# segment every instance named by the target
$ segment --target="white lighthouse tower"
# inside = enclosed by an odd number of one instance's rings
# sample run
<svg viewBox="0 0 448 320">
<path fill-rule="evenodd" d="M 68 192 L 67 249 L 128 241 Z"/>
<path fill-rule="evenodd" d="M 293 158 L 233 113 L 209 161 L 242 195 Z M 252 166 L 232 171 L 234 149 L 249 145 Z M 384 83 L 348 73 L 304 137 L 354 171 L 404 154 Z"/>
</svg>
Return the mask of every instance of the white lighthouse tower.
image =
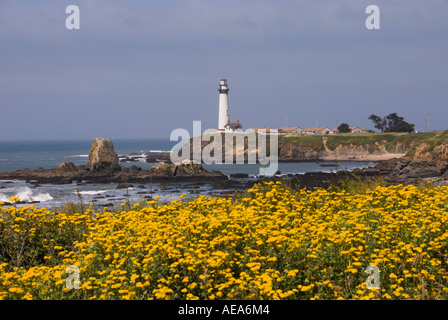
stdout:
<svg viewBox="0 0 448 320">
<path fill-rule="evenodd" d="M 221 130 L 225 130 L 225 126 L 229 121 L 230 120 L 229 115 L 229 110 L 228 93 L 229 89 L 227 84 L 227 80 L 223 77 L 220 81 L 219 86 L 219 112 L 218 129 Z"/>
</svg>

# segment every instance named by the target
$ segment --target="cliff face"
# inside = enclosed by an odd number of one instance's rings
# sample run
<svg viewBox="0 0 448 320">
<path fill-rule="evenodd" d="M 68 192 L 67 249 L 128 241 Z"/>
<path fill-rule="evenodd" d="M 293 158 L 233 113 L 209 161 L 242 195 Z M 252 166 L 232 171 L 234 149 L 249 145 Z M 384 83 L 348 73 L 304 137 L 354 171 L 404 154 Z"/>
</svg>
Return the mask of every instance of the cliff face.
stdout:
<svg viewBox="0 0 448 320">
<path fill-rule="evenodd" d="M 279 147 L 279 159 L 282 161 L 301 161 L 324 160 L 382 160 L 391 158 L 404 156 L 409 150 L 407 146 L 399 141 L 391 142 L 392 138 L 384 139 L 381 137 L 354 136 L 355 137 L 345 136 L 315 136 L 313 137 L 295 137 L 291 139 L 288 137 L 283 137 Z M 302 143 L 302 138 L 307 140 L 307 143 Z"/>
<path fill-rule="evenodd" d="M 435 162 L 443 170 L 448 169 L 448 131 L 438 132 L 403 134 L 397 133 L 371 134 L 362 134 L 330 135 L 278 136 L 278 151 L 279 161 L 287 162 L 306 161 L 340 161 L 347 160 L 370 161 L 381 161 L 396 158 L 404 158 L 419 162 Z M 242 153 L 246 164 L 248 159 L 248 143 L 244 142 L 233 144 L 234 162 L 237 150 Z M 202 141 L 201 145 L 202 155 L 214 155 L 212 146 L 213 142 Z M 222 161 L 225 161 L 225 138 L 217 143 L 216 147 L 221 146 Z M 193 151 L 192 144 L 190 144 L 190 159 L 193 159 Z M 267 148 L 269 151 L 269 138 L 267 138 Z M 252 156 L 256 157 L 257 149 Z"/>
<path fill-rule="evenodd" d="M 448 166 L 448 131 L 443 132 L 438 132 L 411 134 L 393 134 L 343 135 L 288 137 L 289 136 L 280 137 L 279 142 L 279 161 L 285 161 L 339 160 L 386 160 L 392 158 L 408 158 L 417 162 L 435 162 L 441 170 L 446 170 Z"/>
<path fill-rule="evenodd" d="M 441 143 L 436 145 L 430 141 L 428 142 L 424 142 L 419 145 L 415 147 L 415 149 L 411 151 L 410 156 L 411 159 L 417 162 L 421 162 L 423 161 L 435 163 L 441 172 L 444 173 L 448 171 L 448 141 L 440 142 Z"/>
<path fill-rule="evenodd" d="M 279 160 L 284 161 L 306 161 L 319 160 L 327 154 L 324 148 L 317 147 L 313 146 L 297 144 L 293 142 L 288 142 L 279 148 Z"/>
</svg>

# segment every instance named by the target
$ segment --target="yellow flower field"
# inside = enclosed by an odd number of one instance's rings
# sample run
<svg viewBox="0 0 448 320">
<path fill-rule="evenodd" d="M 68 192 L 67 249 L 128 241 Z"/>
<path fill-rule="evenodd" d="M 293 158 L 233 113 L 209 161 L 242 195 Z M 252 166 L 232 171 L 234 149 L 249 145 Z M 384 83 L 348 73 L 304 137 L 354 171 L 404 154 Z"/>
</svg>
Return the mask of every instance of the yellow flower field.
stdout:
<svg viewBox="0 0 448 320">
<path fill-rule="evenodd" d="M 90 208 L 82 214 L 68 214 L 30 207 L 0 207 L 0 299 L 448 299 L 447 267 L 448 259 L 448 187 L 420 188 L 413 186 L 380 187 L 362 194 L 351 194 L 322 189 L 293 191 L 278 183 L 271 183 L 256 185 L 243 196 L 233 199 L 198 197 L 190 201 L 183 199 L 166 204 L 150 201 L 147 206 L 135 205 L 128 211 L 95 211 Z M 379 290 L 366 288 L 368 266 L 377 266 L 380 272 Z"/>
</svg>

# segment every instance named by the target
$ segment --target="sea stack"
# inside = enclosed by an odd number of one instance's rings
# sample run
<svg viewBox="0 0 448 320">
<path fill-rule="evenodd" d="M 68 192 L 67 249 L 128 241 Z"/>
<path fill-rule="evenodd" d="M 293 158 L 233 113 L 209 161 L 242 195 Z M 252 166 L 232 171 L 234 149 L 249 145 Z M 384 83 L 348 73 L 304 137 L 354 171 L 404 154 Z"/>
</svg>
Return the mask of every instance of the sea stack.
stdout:
<svg viewBox="0 0 448 320">
<path fill-rule="evenodd" d="M 105 138 L 95 138 L 91 146 L 89 154 L 89 160 L 87 164 L 87 168 L 92 171 L 102 171 L 107 170 L 116 171 L 121 169 L 118 163 L 119 159 L 117 154 L 115 153 L 113 143 L 109 139 Z"/>
</svg>

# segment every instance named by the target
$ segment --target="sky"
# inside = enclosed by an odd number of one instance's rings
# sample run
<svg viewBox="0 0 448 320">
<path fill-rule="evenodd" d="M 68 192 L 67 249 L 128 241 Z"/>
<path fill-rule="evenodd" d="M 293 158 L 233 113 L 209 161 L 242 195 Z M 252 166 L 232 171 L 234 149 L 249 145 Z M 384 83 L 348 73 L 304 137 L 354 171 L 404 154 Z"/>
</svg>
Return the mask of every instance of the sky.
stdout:
<svg viewBox="0 0 448 320">
<path fill-rule="evenodd" d="M 0 0 L 0 140 L 53 140 L 106 138 L 115 139 L 169 138 L 174 129 L 183 128 L 192 133 L 194 121 L 202 121 L 202 130 L 218 127 L 218 84 L 222 75 L 228 79 L 231 122 L 241 121 L 243 128 L 297 126 L 304 128 L 318 125 L 333 128 L 342 123 L 374 130 L 373 123 L 367 118 L 372 114 L 383 116 L 396 112 L 421 131 L 425 131 L 425 119 L 430 116 L 430 130 L 448 130 L 448 0 L 306 0 L 94 0 Z M 380 8 L 380 30 L 366 29 L 366 7 L 373 4 Z M 80 8 L 80 29 L 66 29 L 66 8 L 71 4 Z"/>
</svg>

